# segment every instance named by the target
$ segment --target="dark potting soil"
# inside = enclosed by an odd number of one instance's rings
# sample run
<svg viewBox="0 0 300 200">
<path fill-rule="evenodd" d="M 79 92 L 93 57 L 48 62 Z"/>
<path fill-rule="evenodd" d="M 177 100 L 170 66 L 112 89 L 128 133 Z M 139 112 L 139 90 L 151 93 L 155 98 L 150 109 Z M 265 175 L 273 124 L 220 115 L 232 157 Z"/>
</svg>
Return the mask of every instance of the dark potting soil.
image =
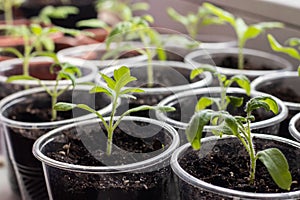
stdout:
<svg viewBox="0 0 300 200">
<path fill-rule="evenodd" d="M 54 63 L 50 62 L 45 62 L 47 61 L 40 62 L 34 61 L 36 62 L 31 62 L 29 68 L 29 74 L 32 76 L 41 80 L 55 80 L 57 75 L 58 74 L 54 72 L 60 71 L 60 66 L 53 67 L 54 73 L 52 73 L 50 73 L 50 66 Z M 0 82 L 0 100 L 9 95 L 16 92 L 21 91 L 26 89 L 26 85 L 24 84 L 16 84 L 12 83 Z M 6 77 L 8 77 L 18 75 L 22 75 L 23 73 L 22 65 L 20 64 L 16 64 L 12 66 L 7 70 L 0 71 L 0 75 Z M 86 75 L 91 73 L 90 69 L 85 68 L 81 68 L 82 76 L 86 76 Z M 28 85 L 29 88 L 33 87 L 37 87 L 39 85 Z"/>
<path fill-rule="evenodd" d="M 249 157 L 243 146 L 239 142 L 225 141 L 220 142 L 220 139 L 215 145 L 211 144 L 212 149 L 208 148 L 208 152 L 205 154 L 189 149 L 188 150 L 179 161 L 181 167 L 191 175 L 208 183 L 222 187 L 241 191 L 261 193 L 278 193 L 287 192 L 286 190 L 282 190 L 274 183 L 265 166 L 258 160 L 257 163 L 256 178 L 253 185 L 249 185 Z M 300 164 L 299 160 L 300 150 L 283 143 L 276 142 L 268 140 L 264 140 L 255 138 L 255 143 L 256 151 L 268 148 L 272 148 L 274 147 L 280 149 L 287 158 L 292 176 L 293 183 L 291 187 L 291 191 L 295 191 L 300 189 L 300 174 L 299 170 Z M 183 186 L 189 191 L 182 191 L 182 194 L 186 193 L 193 195 L 192 197 L 188 197 L 183 199 L 216 199 L 217 194 L 209 194 L 206 192 L 191 187 L 187 185 Z M 204 196 L 206 194 L 209 196 Z"/>
<path fill-rule="evenodd" d="M 113 144 L 119 148 L 114 147 L 111 156 L 106 156 L 106 131 L 101 133 L 97 130 L 101 126 L 99 124 L 88 127 L 85 126 L 63 131 L 64 135 L 54 142 L 47 145 L 43 151 L 48 156 L 55 160 L 66 163 L 89 166 L 111 166 L 132 163 L 148 159 L 162 152 L 164 148 L 168 148 L 170 144 L 170 138 L 166 137 L 165 130 L 159 130 L 154 136 L 142 138 L 129 135 L 128 131 L 132 132 L 133 126 L 118 128 L 114 133 Z M 146 199 L 169 199 L 168 191 L 170 188 L 170 179 L 171 171 L 169 166 L 153 166 L 153 168 L 145 171 L 125 172 L 107 173 L 99 174 L 86 174 L 78 172 L 65 171 L 52 168 L 48 169 L 50 182 L 50 186 L 56 188 L 52 190 L 54 199 L 78 199 L 82 200 L 87 199 L 91 200 L 96 199 L 108 199 L 112 200 L 117 199 Z M 138 132 L 146 130 L 136 130 L 139 135 L 147 134 Z M 138 123 L 140 127 L 147 126 L 147 124 Z M 134 155 L 139 153 L 139 157 Z"/>
<path fill-rule="evenodd" d="M 259 88 L 259 91 L 261 91 L 272 95 L 275 96 L 283 101 L 298 103 L 300 103 L 300 95 L 294 90 L 298 90 L 299 89 L 298 86 L 294 85 L 289 85 L 279 82 L 280 83 L 276 83 L 273 82 L 265 86 Z"/>
<path fill-rule="evenodd" d="M 133 68 L 131 72 L 133 76 L 137 77 L 137 81 L 136 81 L 129 85 L 130 87 L 153 88 L 171 87 L 190 84 L 190 83 L 194 83 L 203 79 L 203 76 L 199 76 L 192 80 L 190 80 L 190 76 L 191 70 L 182 68 L 174 67 L 170 67 L 164 68 L 165 67 L 157 68 L 159 67 L 153 68 L 153 73 L 154 77 L 153 78 L 154 82 L 153 86 L 149 87 L 145 80 L 147 80 L 147 75 L 146 68 Z M 170 92 L 166 92 L 158 94 L 149 94 L 145 93 L 141 94 L 134 94 L 138 98 L 135 100 L 130 99 L 129 107 L 136 107 L 142 105 L 154 105 L 158 104 L 161 100 L 170 95 L 174 93 L 170 89 Z"/>
<path fill-rule="evenodd" d="M 237 56 L 228 56 L 224 58 L 218 63 L 216 63 L 216 65 L 221 67 L 233 69 L 238 69 L 238 60 Z M 256 63 L 252 63 L 246 58 L 244 58 L 244 69 L 247 70 L 273 70 L 278 69 L 273 66 L 274 65 L 270 66 L 265 64 L 260 65 L 254 64 Z"/>
</svg>

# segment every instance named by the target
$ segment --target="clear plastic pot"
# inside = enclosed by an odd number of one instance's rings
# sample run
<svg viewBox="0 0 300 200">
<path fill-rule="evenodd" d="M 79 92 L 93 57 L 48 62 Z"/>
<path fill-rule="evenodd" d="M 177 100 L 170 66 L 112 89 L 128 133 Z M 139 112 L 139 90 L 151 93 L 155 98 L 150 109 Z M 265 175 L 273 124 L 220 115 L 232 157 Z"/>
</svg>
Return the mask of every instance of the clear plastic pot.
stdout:
<svg viewBox="0 0 300 200">
<path fill-rule="evenodd" d="M 237 46 L 237 41 L 230 37 L 225 36 L 221 35 L 204 35 L 202 34 L 197 36 L 197 38 L 199 42 L 199 46 L 193 47 L 189 47 L 189 45 L 197 41 L 195 41 L 190 37 L 186 35 L 179 33 L 175 32 L 177 33 L 169 34 L 161 34 L 161 37 L 164 43 L 164 47 L 166 52 L 167 52 L 167 59 L 169 60 L 180 61 L 184 61 L 185 56 L 193 51 L 200 49 L 220 49 L 233 47 Z"/>
<path fill-rule="evenodd" d="M 300 123 L 300 111 L 299 113 L 292 117 L 289 123 L 289 131 L 293 138 L 297 140 L 299 143 L 300 141 L 300 129 L 299 131 Z"/>
<path fill-rule="evenodd" d="M 188 123 L 195 111 L 195 107 L 199 99 L 204 96 L 209 97 L 215 97 L 220 98 L 221 87 L 209 87 L 205 88 L 201 88 L 193 90 L 181 92 L 170 96 L 162 100 L 158 105 L 161 106 L 172 106 L 176 108 L 175 112 L 166 113 L 158 111 L 155 112 L 157 118 L 162 121 L 166 122 L 176 128 L 180 129 L 179 133 L 183 143 L 187 142 L 186 141 L 184 131 L 188 125 Z M 273 97 L 279 105 L 279 113 L 275 116 L 266 111 L 260 110 L 257 114 L 265 119 L 251 123 L 251 127 L 253 131 L 260 133 L 271 134 L 277 135 L 279 132 L 280 123 L 287 117 L 288 111 L 285 105 L 279 98 Z M 238 96 L 244 98 L 244 104 L 252 97 L 256 96 L 269 95 L 264 93 L 253 91 L 250 93 L 250 97 L 248 97 L 243 89 L 237 88 L 232 88 L 227 89 L 227 95 Z M 244 107 L 243 105 L 235 111 L 234 109 L 229 107 L 229 111 L 237 112 L 238 115 L 244 114 Z M 209 127 L 205 125 L 204 130 L 208 132 Z M 264 117 L 262 116 L 267 115 Z"/>
<path fill-rule="evenodd" d="M 280 98 L 287 107 L 288 109 L 288 116 L 281 124 L 280 130 L 281 136 L 291 139 L 292 138 L 289 132 L 288 128 L 291 118 L 299 112 L 300 112 L 300 92 L 299 87 L 300 83 L 300 79 L 296 71 L 292 71 L 290 72 L 281 72 L 269 74 L 256 78 L 251 84 L 251 88 L 256 91 L 264 92 Z"/>
<path fill-rule="evenodd" d="M 281 72 L 289 70 L 292 70 L 292 64 L 285 59 L 270 53 L 262 51 L 250 49 L 244 49 L 243 52 L 245 59 L 247 59 L 249 63 L 253 63 L 253 64 L 262 66 L 266 65 L 272 67 L 272 69 L 268 70 L 261 69 L 261 70 L 242 69 L 242 70 L 239 69 L 225 68 L 221 66 L 221 63 L 224 58 L 232 56 L 236 58 L 238 53 L 239 48 L 228 48 L 224 49 L 198 50 L 192 52 L 185 57 L 185 62 L 191 64 L 195 67 L 199 67 L 203 64 L 209 64 L 215 66 L 219 73 L 229 76 L 243 74 L 252 80 L 257 77 L 273 72 L 277 72 L 277 71 Z"/>
<path fill-rule="evenodd" d="M 25 86 L 32 87 L 38 87 L 39 85 L 37 81 L 29 80 L 25 80 L 15 81 L 11 83 L 6 83 L 7 77 L 15 75 L 22 75 L 23 72 L 22 67 L 23 61 L 20 59 L 11 59 L 9 60 L 0 62 L 0 87 L 2 88 L 0 92 L 0 100 L 8 95 L 25 89 Z M 40 79 L 43 84 L 50 86 L 55 84 L 55 75 L 50 74 L 50 67 L 53 63 L 53 59 L 46 57 L 35 57 L 30 60 L 30 64 L 29 69 L 31 75 Z M 76 81 L 78 83 L 90 82 L 94 80 L 98 70 L 96 67 L 85 65 L 78 65 L 78 63 L 74 64 L 79 67 L 82 72 L 82 76 L 77 78 Z M 58 83 L 64 85 L 71 84 L 71 81 L 67 80 L 62 80 Z"/>
<path fill-rule="evenodd" d="M 178 191 L 180 191 L 180 197 L 182 200 L 193 199 L 205 199 L 209 197 L 215 199 L 287 199 L 300 199 L 300 191 L 295 191 L 279 193 L 255 193 L 236 190 L 214 185 L 199 179 L 185 171 L 182 167 L 179 160 L 184 156 L 189 156 L 188 151 L 192 149 L 189 143 L 182 146 L 176 150 L 172 156 L 171 161 L 171 166 L 178 179 Z M 280 149 L 284 154 L 286 156 L 290 166 L 290 170 L 299 171 L 300 166 L 299 164 L 299 160 L 293 156 L 300 154 L 300 144 L 291 140 L 283 138 L 277 136 L 260 134 L 253 134 L 254 138 L 253 139 L 257 146 L 258 143 L 269 145 L 268 144 L 272 142 L 272 145 L 280 146 Z M 221 138 L 214 136 L 210 137 L 204 138 L 202 140 L 202 146 L 199 154 L 201 154 L 200 159 L 206 156 L 208 152 L 213 151 L 222 151 L 222 145 L 238 143 L 233 148 L 239 148 L 238 145 L 241 145 L 235 137 L 224 136 Z M 290 154 L 286 153 L 290 151 Z M 228 147 L 226 147 L 228 152 Z"/>
<path fill-rule="evenodd" d="M 73 64 L 77 64 L 91 66 L 96 66 L 100 69 L 102 69 L 109 66 L 120 65 L 120 64 L 125 65 L 130 63 L 134 63 L 142 61 L 147 60 L 147 56 L 142 54 L 138 54 L 131 57 L 127 56 L 123 58 L 111 59 L 103 60 L 101 59 L 102 55 L 106 52 L 106 43 L 98 43 L 100 44 L 83 45 L 75 47 L 68 48 L 61 50 L 57 53 L 58 59 L 63 62 L 68 62 Z M 124 45 L 128 45 L 132 46 L 132 51 L 138 50 L 144 48 L 143 44 L 140 42 L 121 42 L 120 44 L 112 43 L 110 47 L 113 51 L 120 46 Z M 120 56 L 125 55 L 125 52 L 120 52 Z"/>
<path fill-rule="evenodd" d="M 62 120 L 54 121 L 47 121 L 38 119 L 44 114 L 47 115 L 51 106 L 51 100 L 43 88 L 34 88 L 15 93 L 5 98 L 0 101 L 0 120 L 3 130 L 7 146 L 8 154 L 16 175 L 19 188 L 21 193 L 22 199 L 47 199 L 46 187 L 41 164 L 32 154 L 32 145 L 38 137 L 55 128 L 78 121 L 90 119 L 96 116 L 76 109 L 71 112 L 61 112 L 57 115 L 62 118 Z M 74 90 L 70 89 L 58 98 L 58 101 L 65 101 L 75 103 L 85 103 L 98 110 L 104 115 L 110 112 L 112 108 L 110 99 L 103 94 L 89 94 L 90 86 L 83 86 L 78 85 Z M 44 105 L 47 108 L 37 115 L 35 112 L 40 109 L 44 109 Z M 59 86 L 59 88 L 66 88 L 63 86 Z M 34 111 L 30 114 L 29 110 Z"/>
<path fill-rule="evenodd" d="M 174 194 L 174 188 L 171 183 L 172 177 L 170 166 L 170 158 L 172 154 L 179 145 L 179 138 L 177 132 L 171 126 L 153 119 L 136 117 L 124 117 L 118 127 L 122 134 L 134 138 L 129 144 L 133 149 L 128 151 L 121 143 L 116 144 L 117 140 L 114 140 L 111 156 L 104 156 L 101 152 L 106 154 L 106 143 L 107 137 L 104 130 L 101 126 L 102 122 L 98 119 L 91 120 L 72 124 L 57 128 L 44 135 L 37 140 L 33 147 L 33 154 L 43 163 L 43 167 L 47 182 L 47 187 L 50 199 L 109 199 L 113 200 L 118 199 L 167 199 Z M 86 149 L 97 160 L 102 164 L 100 165 L 90 165 L 67 163 L 62 160 L 59 161 L 50 157 L 48 152 L 56 152 L 58 147 L 66 142 L 72 143 L 67 131 L 73 132 L 75 138 L 83 143 L 81 150 Z M 163 144 L 159 148 L 147 152 L 134 150 L 137 146 L 133 144 L 136 140 L 143 141 L 146 146 L 154 142 Z M 81 183 L 88 183 L 82 188 Z M 122 154 L 121 158 L 117 157 Z"/>
</svg>

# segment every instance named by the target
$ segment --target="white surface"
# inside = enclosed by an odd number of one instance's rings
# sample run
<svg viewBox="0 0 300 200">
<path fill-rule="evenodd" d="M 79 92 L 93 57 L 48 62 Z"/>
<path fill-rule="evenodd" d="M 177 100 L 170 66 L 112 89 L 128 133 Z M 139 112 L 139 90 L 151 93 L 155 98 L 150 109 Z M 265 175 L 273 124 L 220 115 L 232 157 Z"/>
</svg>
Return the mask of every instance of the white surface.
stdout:
<svg viewBox="0 0 300 200">
<path fill-rule="evenodd" d="M 7 169 L 4 161 L 4 166 L 1 165 L 0 168 L 0 200 L 19 200 L 20 198 L 12 193 L 9 183 L 8 178 Z M 0 161 L 1 163 L 4 159 L 2 155 L 0 155 Z"/>
</svg>

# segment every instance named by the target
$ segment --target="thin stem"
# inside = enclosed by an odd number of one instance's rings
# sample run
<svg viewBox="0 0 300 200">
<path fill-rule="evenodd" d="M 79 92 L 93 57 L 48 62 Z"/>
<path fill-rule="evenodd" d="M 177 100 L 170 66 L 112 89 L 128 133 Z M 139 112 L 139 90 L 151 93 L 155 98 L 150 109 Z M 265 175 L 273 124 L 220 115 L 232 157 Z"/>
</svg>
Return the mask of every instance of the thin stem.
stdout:
<svg viewBox="0 0 300 200">
<path fill-rule="evenodd" d="M 226 110 L 227 105 L 226 104 L 226 95 L 227 87 L 225 87 L 223 82 L 222 79 L 221 74 L 217 74 L 217 76 L 220 86 L 221 90 L 221 94 L 219 95 L 221 95 L 220 110 Z"/>
<path fill-rule="evenodd" d="M 113 104 L 112 111 L 110 116 L 109 125 L 107 131 L 108 132 L 107 147 L 106 151 L 107 155 L 111 155 L 112 149 L 112 143 L 114 127 L 113 126 L 113 122 L 117 107 L 118 101 L 117 103 L 118 98 L 116 98 L 120 95 L 117 93 L 116 93 L 113 98 Z"/>
<path fill-rule="evenodd" d="M 256 158 L 255 154 L 256 156 L 255 150 L 252 139 L 251 134 L 250 125 L 250 121 L 247 115 L 247 129 L 248 137 L 247 137 L 250 153 L 249 151 L 250 159 L 250 184 L 253 184 L 255 179 L 256 163 Z"/>
<path fill-rule="evenodd" d="M 241 43 L 239 44 L 238 57 L 238 69 L 244 69 L 244 60 L 243 49 L 244 45 Z"/>
<path fill-rule="evenodd" d="M 4 0 L 4 5 L 5 9 L 4 7 L 5 13 L 5 21 L 7 25 L 13 25 L 13 17 L 12 4 L 12 0 Z"/>
<path fill-rule="evenodd" d="M 151 52 L 148 51 L 150 50 L 146 50 L 148 59 L 147 60 L 147 69 L 148 83 L 148 87 L 152 87 L 153 85 L 153 72 L 152 61 Z"/>
</svg>

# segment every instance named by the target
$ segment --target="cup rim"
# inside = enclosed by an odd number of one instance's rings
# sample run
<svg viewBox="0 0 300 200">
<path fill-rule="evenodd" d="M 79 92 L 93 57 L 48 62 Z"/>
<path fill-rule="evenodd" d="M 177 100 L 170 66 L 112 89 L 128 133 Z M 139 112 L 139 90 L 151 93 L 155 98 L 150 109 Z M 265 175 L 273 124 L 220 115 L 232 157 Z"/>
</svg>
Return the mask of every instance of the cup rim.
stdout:
<svg viewBox="0 0 300 200">
<path fill-rule="evenodd" d="M 300 194 L 300 191 L 296 191 L 281 193 L 254 193 L 225 188 L 220 186 L 213 185 L 201 180 L 196 178 L 188 173 L 182 168 L 178 162 L 178 158 L 190 147 L 191 147 L 190 143 L 187 143 L 176 149 L 171 158 L 171 167 L 173 171 L 180 179 L 189 181 L 187 182 L 195 187 L 200 187 L 206 191 L 233 197 L 257 199 L 264 199 L 285 198 L 283 199 L 299 198 Z M 291 145 L 294 147 L 300 148 L 300 143 L 284 138 L 272 135 L 262 134 L 255 134 L 255 132 L 252 136 L 260 139 L 273 140 Z M 207 142 L 222 139 L 223 140 L 227 138 L 234 138 L 234 136 L 225 135 L 221 138 L 217 136 L 213 136 L 202 138 L 202 142 Z"/>
<path fill-rule="evenodd" d="M 172 137 L 172 141 L 168 149 L 167 149 L 160 154 L 151 158 L 136 163 L 132 163 L 123 165 L 109 166 L 86 166 L 66 163 L 54 160 L 55 159 L 50 158 L 42 153 L 41 150 L 45 145 L 53 140 L 55 136 L 60 134 L 59 132 L 65 129 L 71 128 L 77 125 L 82 125 L 102 122 L 98 118 L 86 121 L 82 121 L 62 126 L 50 131 L 44 135 L 37 139 L 33 146 L 33 152 L 34 156 L 44 164 L 57 168 L 67 170 L 75 171 L 75 172 L 103 174 L 112 173 L 129 172 L 135 170 L 140 170 L 154 165 L 158 162 L 162 162 L 170 158 L 172 154 L 179 145 L 179 138 L 178 134 L 175 129 L 171 126 L 167 124 L 154 119 L 148 118 L 138 117 L 126 116 L 121 120 L 130 121 L 141 121 L 154 124 L 163 128 L 166 129 L 171 136 Z M 105 120 L 109 120 L 110 118 L 106 116 Z M 114 117 L 114 120 L 118 119 L 120 117 Z"/>
</svg>

